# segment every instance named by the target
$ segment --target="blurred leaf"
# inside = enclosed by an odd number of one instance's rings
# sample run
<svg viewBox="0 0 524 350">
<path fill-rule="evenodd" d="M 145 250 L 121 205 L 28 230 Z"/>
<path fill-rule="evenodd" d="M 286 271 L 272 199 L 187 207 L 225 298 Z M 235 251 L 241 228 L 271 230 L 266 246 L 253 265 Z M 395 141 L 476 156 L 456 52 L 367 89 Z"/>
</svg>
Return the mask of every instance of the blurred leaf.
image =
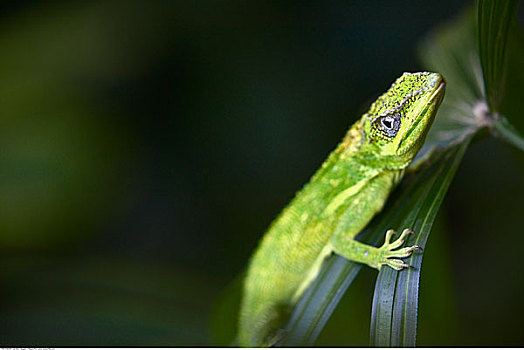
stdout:
<svg viewBox="0 0 524 350">
<path fill-rule="evenodd" d="M 423 148 L 419 154 L 422 155 L 428 150 L 435 146 L 445 147 L 450 144 L 475 131 L 479 126 L 475 116 L 475 108 L 481 108 L 484 94 L 482 75 L 476 41 L 476 26 L 473 8 L 468 8 L 457 18 L 437 28 L 423 41 L 419 48 L 419 56 L 422 62 L 429 70 L 441 73 L 447 82 L 445 99 L 441 105 L 437 116 Z"/>
<path fill-rule="evenodd" d="M 419 281 L 423 254 L 414 253 L 407 261 L 414 269 L 405 269 L 399 272 L 388 268 L 381 269 L 376 284 L 373 304 L 370 343 L 375 346 L 416 346 L 416 341 Z M 405 205 L 408 209 L 400 226 L 396 227 L 399 231 L 403 228 L 411 228 L 415 231 L 416 235 L 407 241 L 406 245 L 418 245 L 424 248 L 439 208 L 467 147 L 470 139 L 468 137 L 467 141 L 448 150 L 440 155 L 437 161 L 414 180 L 417 184 L 416 202 L 412 206 Z"/>
<path fill-rule="evenodd" d="M 505 120 L 498 120 L 490 115 L 490 107 L 492 112 L 499 112 L 503 97 L 506 42 L 511 21 L 519 1 L 479 1 L 477 11 L 479 27 L 477 35 L 474 9 L 468 9 L 455 20 L 439 28 L 425 40 L 419 51 L 420 58 L 429 69 L 442 73 L 447 81 L 447 92 L 425 146 L 421 153 L 422 154 L 435 145 L 446 145 L 457 141 L 480 128 L 493 126 L 496 135 L 518 148 L 522 149 L 522 140 L 512 126 Z M 517 44 L 517 40 L 513 39 L 513 44 Z M 488 90 L 487 97 L 484 89 Z"/>
<path fill-rule="evenodd" d="M 0 249 L 4 254 L 13 250 L 49 250 L 68 244 L 85 242 L 85 238 L 103 229 L 111 219 L 125 210 L 128 185 L 133 182 L 134 155 L 132 151 L 132 138 L 122 124 L 116 109 L 107 108 L 107 100 L 99 94 L 105 85 L 100 83 L 137 74 L 138 67 L 146 64 L 139 53 L 149 51 L 134 45 L 121 45 L 135 52 L 124 51 L 118 46 L 128 34 L 115 28 L 125 15 L 126 10 L 115 2 L 107 2 L 101 5 L 76 3 L 45 5 L 30 4 L 21 11 L 4 15 L 1 22 L 0 49 L 3 53 L 0 57 L 0 115 L 0 164 Z M 136 18 L 144 17 L 144 11 L 134 11 Z"/>
<path fill-rule="evenodd" d="M 211 331 L 213 338 L 213 344 L 216 346 L 229 346 L 234 342 L 237 330 L 238 322 L 238 317 L 240 310 L 240 303 L 242 295 L 242 290 L 245 273 L 241 273 L 234 280 L 227 285 L 224 291 L 220 294 L 215 303 L 211 317 Z"/>
<path fill-rule="evenodd" d="M 0 316 L 0 344 L 5 345 L 32 345 L 45 344 L 51 346 L 154 346 L 210 345 L 209 332 L 205 321 L 209 315 L 212 298 L 217 284 L 207 277 L 170 266 L 138 262 L 134 259 L 94 258 L 66 259 L 44 259 L 33 256 L 11 259 L 3 257 L 1 261 L 2 268 L 0 278 L 2 286 L 0 305 L 2 312 Z"/>
<path fill-rule="evenodd" d="M 503 101 L 505 78 L 506 58 L 506 46 L 510 25 L 518 6 L 519 0 L 508 0 L 504 1 L 494 0 L 478 0 L 478 31 L 479 51 L 482 67 L 487 98 L 491 113 L 500 113 L 501 105 Z"/>
</svg>

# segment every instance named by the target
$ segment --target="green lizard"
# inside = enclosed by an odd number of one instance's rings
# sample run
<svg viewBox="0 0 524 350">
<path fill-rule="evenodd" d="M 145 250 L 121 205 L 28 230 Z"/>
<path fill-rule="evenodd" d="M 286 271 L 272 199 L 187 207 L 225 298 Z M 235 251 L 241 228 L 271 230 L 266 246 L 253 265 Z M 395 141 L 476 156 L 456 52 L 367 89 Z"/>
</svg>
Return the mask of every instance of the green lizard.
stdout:
<svg viewBox="0 0 524 350">
<path fill-rule="evenodd" d="M 421 72 L 417 73 L 405 73 L 393 83 L 390 89 L 373 103 L 367 113 L 351 127 L 341 142 L 310 180 L 274 221 L 261 241 L 251 260 L 245 281 L 239 321 L 238 341 L 241 346 L 266 346 L 275 343 L 292 307 L 317 275 L 324 259 L 333 252 L 353 261 L 366 264 L 379 270 L 384 265 L 400 270 L 410 266 L 400 259 L 409 256 L 418 246 L 400 248 L 411 230 L 407 229 L 394 241 L 390 242 L 394 231 L 387 230 L 384 245 L 379 248 L 358 242 L 354 238 L 382 208 L 389 194 L 402 177 L 405 169 L 416 155 L 423 143 L 444 95 L 445 83 L 442 76 L 436 73 Z"/>
</svg>

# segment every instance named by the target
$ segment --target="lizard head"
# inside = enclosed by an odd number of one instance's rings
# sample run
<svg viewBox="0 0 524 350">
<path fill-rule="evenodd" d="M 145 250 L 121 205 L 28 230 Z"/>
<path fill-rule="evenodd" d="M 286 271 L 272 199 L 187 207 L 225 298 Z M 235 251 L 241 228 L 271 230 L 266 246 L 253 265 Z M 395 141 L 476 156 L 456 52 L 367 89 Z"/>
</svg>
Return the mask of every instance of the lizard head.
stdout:
<svg viewBox="0 0 524 350">
<path fill-rule="evenodd" d="M 439 73 L 419 72 L 421 73 L 405 73 L 395 81 L 388 91 L 377 99 L 371 106 L 369 111 L 363 117 L 363 130 L 367 151 L 380 158 L 385 157 L 397 157 L 400 162 L 406 165 L 414 158 L 424 142 L 436 114 L 438 108 L 443 98 L 445 89 L 445 81 Z"/>
</svg>

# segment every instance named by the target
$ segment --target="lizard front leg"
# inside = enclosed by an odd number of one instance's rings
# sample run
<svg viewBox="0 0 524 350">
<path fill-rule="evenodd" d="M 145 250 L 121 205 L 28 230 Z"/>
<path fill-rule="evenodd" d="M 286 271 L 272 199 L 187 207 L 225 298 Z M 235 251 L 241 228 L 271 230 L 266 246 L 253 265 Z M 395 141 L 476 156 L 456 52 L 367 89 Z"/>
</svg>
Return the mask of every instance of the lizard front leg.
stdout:
<svg viewBox="0 0 524 350">
<path fill-rule="evenodd" d="M 334 252 L 352 261 L 366 264 L 379 270 L 382 266 L 386 265 L 396 270 L 400 270 L 411 266 L 404 262 L 401 258 L 409 257 L 413 251 L 423 249 L 416 245 L 397 249 L 405 242 L 407 235 L 414 232 L 410 229 L 405 229 L 397 239 L 391 242 L 391 238 L 396 232 L 392 230 L 387 230 L 384 244 L 380 247 L 375 247 L 359 242 L 352 238 L 346 237 L 340 234 L 334 235 L 331 240 L 331 244 Z"/>
</svg>

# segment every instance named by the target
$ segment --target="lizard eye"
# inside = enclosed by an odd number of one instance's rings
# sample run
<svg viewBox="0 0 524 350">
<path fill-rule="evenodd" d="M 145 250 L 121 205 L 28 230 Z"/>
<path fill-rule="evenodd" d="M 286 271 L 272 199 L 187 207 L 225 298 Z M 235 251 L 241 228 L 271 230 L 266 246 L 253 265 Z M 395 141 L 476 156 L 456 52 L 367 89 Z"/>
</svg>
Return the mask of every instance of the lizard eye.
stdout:
<svg viewBox="0 0 524 350">
<path fill-rule="evenodd" d="M 400 128 L 401 122 L 401 118 L 400 114 L 396 113 L 388 115 L 379 118 L 379 123 L 380 123 L 378 127 L 380 130 L 384 135 L 385 136 L 390 138 L 395 137 L 397 133 Z"/>
<path fill-rule="evenodd" d="M 383 127 L 389 130 L 393 128 L 394 118 L 387 116 L 381 120 Z"/>
</svg>

